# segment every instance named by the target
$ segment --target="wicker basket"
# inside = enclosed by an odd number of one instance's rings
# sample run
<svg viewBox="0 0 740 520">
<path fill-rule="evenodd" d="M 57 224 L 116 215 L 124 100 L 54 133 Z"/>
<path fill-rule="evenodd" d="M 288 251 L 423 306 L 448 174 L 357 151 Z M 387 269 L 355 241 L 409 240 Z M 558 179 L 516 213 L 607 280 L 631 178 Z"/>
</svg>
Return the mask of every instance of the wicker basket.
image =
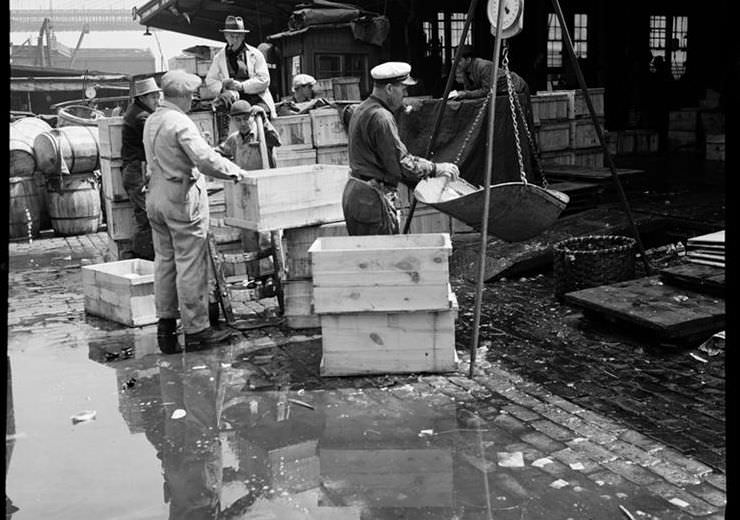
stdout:
<svg viewBox="0 0 740 520">
<path fill-rule="evenodd" d="M 634 278 L 635 274 L 635 256 L 634 249 L 637 243 L 634 239 L 622 236 L 610 236 L 590 236 L 576 237 L 564 240 L 554 245 L 554 264 L 555 296 L 559 298 L 565 293 L 586 288 L 610 284 Z"/>
</svg>

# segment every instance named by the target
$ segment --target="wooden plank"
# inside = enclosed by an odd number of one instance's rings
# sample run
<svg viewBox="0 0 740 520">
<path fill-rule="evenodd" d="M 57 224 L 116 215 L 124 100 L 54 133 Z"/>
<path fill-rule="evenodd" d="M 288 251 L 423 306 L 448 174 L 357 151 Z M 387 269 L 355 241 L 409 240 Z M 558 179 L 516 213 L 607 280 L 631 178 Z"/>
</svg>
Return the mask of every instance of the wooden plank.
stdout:
<svg viewBox="0 0 740 520">
<path fill-rule="evenodd" d="M 313 295 L 314 311 L 321 314 L 357 312 L 427 311 L 443 310 L 448 308 L 449 283 L 445 282 L 434 283 L 421 275 L 412 283 L 407 283 L 409 277 L 392 277 L 390 271 L 384 276 L 382 285 L 370 285 L 371 277 L 364 277 L 360 280 L 363 285 L 325 287 L 327 286 L 314 286 Z M 351 274 L 337 278 L 337 282 L 351 283 L 353 278 Z M 384 284 L 395 280 L 399 283 L 395 286 Z M 429 272 L 423 275 L 428 276 Z"/>
<path fill-rule="evenodd" d="M 543 167 L 544 173 L 548 178 L 553 178 L 585 181 L 589 180 L 596 181 L 603 181 L 612 179 L 610 168 L 573 165 L 552 164 Z M 621 181 L 625 177 L 629 177 L 638 174 L 643 174 L 645 170 L 622 168 L 617 168 L 616 171 Z"/>
<path fill-rule="evenodd" d="M 695 237 L 689 238 L 687 242 L 687 246 L 700 245 L 724 245 L 725 241 L 725 230 L 721 230 L 715 232 Z"/>
<path fill-rule="evenodd" d="M 673 287 L 662 284 L 659 276 L 650 276 L 615 284 L 586 289 L 564 294 L 566 302 L 626 324 L 651 331 L 664 338 L 675 339 L 704 333 L 709 334 L 725 328 L 725 303 L 723 299 L 709 296 L 691 291 L 678 291 Z"/>
<path fill-rule="evenodd" d="M 682 264 L 660 270 L 659 274 L 662 280 L 666 283 L 680 287 L 684 287 L 705 293 L 712 294 L 723 295 L 725 290 L 725 269 L 713 266 L 709 266 L 692 263 L 682 263 Z"/>
</svg>

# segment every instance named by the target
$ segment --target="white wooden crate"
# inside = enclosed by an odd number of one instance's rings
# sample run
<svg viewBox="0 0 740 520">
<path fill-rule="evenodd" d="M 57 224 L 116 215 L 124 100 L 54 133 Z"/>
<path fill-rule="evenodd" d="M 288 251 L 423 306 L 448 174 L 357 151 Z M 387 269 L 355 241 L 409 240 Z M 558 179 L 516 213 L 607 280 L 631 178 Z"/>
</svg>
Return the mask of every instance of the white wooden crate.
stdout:
<svg viewBox="0 0 740 520">
<path fill-rule="evenodd" d="M 329 107 L 313 110 L 309 114 L 312 122 L 313 140 L 315 148 L 343 145 L 348 143 L 348 136 L 341 119 L 338 110 L 334 108 Z"/>
<path fill-rule="evenodd" d="M 316 162 L 322 164 L 334 164 L 347 165 L 349 164 L 348 149 L 348 145 L 344 144 L 334 146 L 317 148 L 316 151 L 317 153 Z"/>
<path fill-rule="evenodd" d="M 132 327 L 147 325 L 157 322 L 154 299 L 154 262 L 141 259 L 131 259 L 82 267 L 83 288 L 86 312 Z"/>
<path fill-rule="evenodd" d="M 303 148 L 289 147 L 285 148 L 281 146 L 274 149 L 276 162 L 276 167 L 285 167 L 307 165 L 317 164 L 317 156 L 316 149 L 312 148 Z"/>
<path fill-rule="evenodd" d="M 108 199 L 115 201 L 122 201 L 129 200 L 128 194 L 124 188 L 122 174 L 122 160 L 106 158 L 101 156 L 100 161 L 100 167 L 102 182 L 103 195 Z"/>
<path fill-rule="evenodd" d="M 315 313 L 384 312 L 427 310 L 441 310 L 449 308 L 449 259 L 452 249 L 449 233 L 430 233 L 373 236 L 319 237 L 310 248 L 314 289 L 314 309 Z"/>
<path fill-rule="evenodd" d="M 317 238 L 327 236 L 347 236 L 348 232 L 344 221 L 339 222 L 299 228 L 286 229 L 283 234 L 285 243 L 286 269 L 288 274 L 288 278 L 292 280 L 305 279 L 311 279 L 312 275 L 310 256 L 308 250 Z"/>
<path fill-rule="evenodd" d="M 392 373 L 445 372 L 456 370 L 457 360 L 455 345 L 455 322 L 458 306 L 453 292 L 449 291 L 446 310 L 406 312 L 367 312 L 320 315 L 322 334 L 322 358 L 320 370 L 322 376 L 335 376 Z"/>
<path fill-rule="evenodd" d="M 224 183 L 226 210 L 225 224 L 232 226 L 259 231 L 267 231 L 302 227 L 340 221 L 344 219 L 341 203 L 343 190 L 349 176 L 349 169 L 346 165 L 310 165 L 248 171 L 246 177 L 238 183 Z"/>
<path fill-rule="evenodd" d="M 280 137 L 282 147 L 303 146 L 313 148 L 312 124 L 310 116 L 306 115 L 284 116 L 280 116 L 272 119 L 271 122 L 277 131 Z"/>
<path fill-rule="evenodd" d="M 106 216 L 107 229 L 109 237 L 115 240 L 123 240 L 132 238 L 134 233 L 134 207 L 132 202 L 128 200 L 122 201 L 115 201 L 104 197 Z"/>
<path fill-rule="evenodd" d="M 283 282 L 284 300 L 285 309 L 284 313 L 287 325 L 291 328 L 312 328 L 320 326 L 319 316 L 313 313 L 312 306 L 312 296 L 313 292 L 312 281 L 309 279 L 305 280 L 287 280 Z"/>
<path fill-rule="evenodd" d="M 101 158 L 116 159 L 121 159 L 123 116 L 111 117 L 101 118 L 97 120 L 99 143 L 99 152 Z"/>
</svg>

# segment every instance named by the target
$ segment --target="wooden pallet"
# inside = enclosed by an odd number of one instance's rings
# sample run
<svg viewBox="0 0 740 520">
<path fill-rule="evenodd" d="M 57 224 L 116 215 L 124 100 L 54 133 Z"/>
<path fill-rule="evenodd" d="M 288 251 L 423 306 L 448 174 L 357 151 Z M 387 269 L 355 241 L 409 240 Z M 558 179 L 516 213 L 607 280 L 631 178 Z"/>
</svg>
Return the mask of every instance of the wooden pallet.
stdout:
<svg viewBox="0 0 740 520">
<path fill-rule="evenodd" d="M 659 276 L 655 275 L 613 284 L 566 293 L 564 297 L 566 302 L 584 309 L 584 314 L 601 318 L 625 326 L 631 327 L 636 332 L 646 332 L 658 338 L 671 340 L 688 339 L 703 335 L 704 337 L 725 328 L 725 303 L 723 299 L 663 284 Z"/>
<path fill-rule="evenodd" d="M 659 273 L 661 278 L 664 282 L 677 287 L 687 288 L 702 293 L 714 295 L 723 296 L 725 291 L 725 269 L 720 267 L 696 264 L 687 262 L 679 265 L 663 269 Z"/>
</svg>

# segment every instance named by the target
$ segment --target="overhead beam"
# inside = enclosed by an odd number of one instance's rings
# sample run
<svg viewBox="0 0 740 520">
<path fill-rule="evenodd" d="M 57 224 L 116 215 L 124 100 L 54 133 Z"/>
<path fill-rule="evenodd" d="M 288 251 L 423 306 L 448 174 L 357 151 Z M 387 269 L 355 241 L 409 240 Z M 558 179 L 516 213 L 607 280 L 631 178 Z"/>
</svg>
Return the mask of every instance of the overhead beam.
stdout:
<svg viewBox="0 0 740 520">
<path fill-rule="evenodd" d="M 81 31 L 84 25 L 88 24 L 91 31 L 141 31 L 141 26 L 134 18 L 132 10 L 122 9 L 89 9 L 85 10 L 56 10 L 52 12 L 44 10 L 10 10 L 10 32 L 38 31 L 45 18 L 50 18 L 54 31 Z"/>
</svg>

